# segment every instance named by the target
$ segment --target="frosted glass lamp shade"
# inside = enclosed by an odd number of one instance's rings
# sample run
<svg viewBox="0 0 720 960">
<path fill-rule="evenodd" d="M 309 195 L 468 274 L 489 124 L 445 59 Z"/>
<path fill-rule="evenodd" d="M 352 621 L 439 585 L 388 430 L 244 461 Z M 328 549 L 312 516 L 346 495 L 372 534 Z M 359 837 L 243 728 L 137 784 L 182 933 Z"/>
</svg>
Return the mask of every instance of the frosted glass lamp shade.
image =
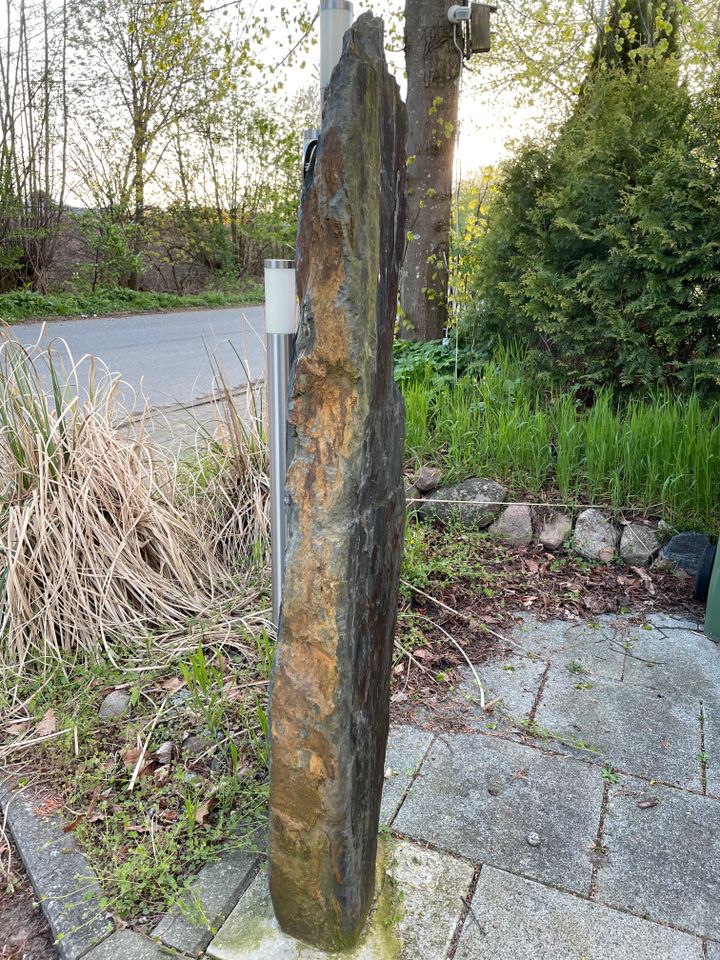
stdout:
<svg viewBox="0 0 720 960">
<path fill-rule="evenodd" d="M 297 325 L 296 279 L 295 262 L 290 260 L 266 260 L 264 273 L 265 279 L 265 321 L 267 334 L 295 334 Z"/>
<path fill-rule="evenodd" d="M 320 12 L 320 81 L 321 93 L 324 91 L 330 80 L 332 73 L 342 54 L 343 40 L 345 34 L 352 24 L 353 20 L 353 4 L 347 0 L 322 0 Z"/>
</svg>

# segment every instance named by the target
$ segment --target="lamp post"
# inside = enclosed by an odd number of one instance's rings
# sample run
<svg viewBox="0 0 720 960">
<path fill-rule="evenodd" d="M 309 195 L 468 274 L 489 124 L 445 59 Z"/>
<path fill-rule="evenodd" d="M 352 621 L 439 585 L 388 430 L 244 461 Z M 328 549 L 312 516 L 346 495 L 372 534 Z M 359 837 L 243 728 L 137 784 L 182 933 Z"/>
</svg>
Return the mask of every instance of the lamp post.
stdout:
<svg viewBox="0 0 720 960">
<path fill-rule="evenodd" d="M 269 435 L 271 529 L 271 570 L 273 623 L 278 626 L 282 592 L 286 538 L 285 489 L 287 462 L 287 405 L 290 364 L 291 341 L 295 334 L 297 316 L 294 260 L 265 260 L 265 313 L 267 356 L 267 383 Z"/>
<path fill-rule="evenodd" d="M 265 260 L 265 308 L 267 351 L 267 376 L 269 432 L 271 529 L 272 612 L 274 625 L 278 627 L 281 607 L 287 530 L 285 495 L 287 464 L 287 406 L 291 348 L 297 322 L 294 260 Z M 353 4 L 348 0 L 320 0 L 320 91 L 321 109 L 326 87 L 342 52 L 344 34 L 353 22 Z M 305 133 L 302 154 L 302 180 L 313 170 L 319 132 L 312 130 Z"/>
</svg>

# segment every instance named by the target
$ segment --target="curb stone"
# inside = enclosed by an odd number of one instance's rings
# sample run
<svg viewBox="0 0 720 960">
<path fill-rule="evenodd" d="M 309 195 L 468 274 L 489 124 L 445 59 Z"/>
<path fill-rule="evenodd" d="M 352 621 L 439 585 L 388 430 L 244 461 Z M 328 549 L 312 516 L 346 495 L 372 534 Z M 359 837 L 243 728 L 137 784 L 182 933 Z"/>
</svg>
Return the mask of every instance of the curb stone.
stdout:
<svg viewBox="0 0 720 960">
<path fill-rule="evenodd" d="M 217 861 L 204 867 L 190 887 L 190 895 L 183 898 L 188 905 L 185 911 L 179 904 L 163 917 L 152 932 L 152 937 L 161 940 L 166 946 L 180 950 L 189 955 L 198 956 L 207 948 L 217 930 L 235 907 L 257 873 L 261 861 L 257 854 L 238 851 L 233 851 Z M 200 908 L 207 922 L 192 918 L 192 902 Z"/>
<path fill-rule="evenodd" d="M 39 816 L 33 812 L 32 793 L 13 792 L 14 778 L 7 776 L 0 783 L 0 807 L 55 940 L 55 947 L 61 960 L 79 960 L 113 932 L 114 924 L 101 905 L 103 895 L 94 870 L 71 836 L 63 832 L 63 820 L 58 814 Z"/>
</svg>

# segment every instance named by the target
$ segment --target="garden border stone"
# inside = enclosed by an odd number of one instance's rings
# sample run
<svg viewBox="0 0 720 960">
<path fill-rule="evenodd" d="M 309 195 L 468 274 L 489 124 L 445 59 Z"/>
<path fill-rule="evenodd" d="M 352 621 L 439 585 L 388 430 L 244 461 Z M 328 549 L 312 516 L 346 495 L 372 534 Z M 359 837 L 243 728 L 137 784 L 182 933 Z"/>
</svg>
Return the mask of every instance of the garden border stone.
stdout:
<svg viewBox="0 0 720 960">
<path fill-rule="evenodd" d="M 112 934 L 115 928 L 114 923 L 101 905 L 102 891 L 93 868 L 70 834 L 64 832 L 62 819 L 58 814 L 35 815 L 31 791 L 14 791 L 16 777 L 0 770 L 0 806 L 10 833 L 36 893 L 55 940 L 55 945 L 61 960 L 79 960 Z"/>
</svg>

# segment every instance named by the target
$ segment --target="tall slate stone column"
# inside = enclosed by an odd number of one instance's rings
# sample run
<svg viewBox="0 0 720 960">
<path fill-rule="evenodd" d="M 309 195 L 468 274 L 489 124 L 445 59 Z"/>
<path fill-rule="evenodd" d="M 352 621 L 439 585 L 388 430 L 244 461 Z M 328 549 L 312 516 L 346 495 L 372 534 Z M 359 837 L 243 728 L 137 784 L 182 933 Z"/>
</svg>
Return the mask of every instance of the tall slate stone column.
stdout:
<svg viewBox="0 0 720 960">
<path fill-rule="evenodd" d="M 382 21 L 365 13 L 346 34 L 344 52 L 328 89 L 314 175 L 303 194 L 297 257 L 301 317 L 289 410 L 294 452 L 288 469 L 289 533 L 283 604 L 271 698 L 270 887 L 277 919 L 285 932 L 324 950 L 338 950 L 356 941 L 373 900 L 379 816 L 389 718 L 389 690 L 404 523 L 402 470 L 404 406 L 392 376 L 392 348 L 400 261 L 404 242 L 405 109 L 384 59 Z"/>
</svg>

